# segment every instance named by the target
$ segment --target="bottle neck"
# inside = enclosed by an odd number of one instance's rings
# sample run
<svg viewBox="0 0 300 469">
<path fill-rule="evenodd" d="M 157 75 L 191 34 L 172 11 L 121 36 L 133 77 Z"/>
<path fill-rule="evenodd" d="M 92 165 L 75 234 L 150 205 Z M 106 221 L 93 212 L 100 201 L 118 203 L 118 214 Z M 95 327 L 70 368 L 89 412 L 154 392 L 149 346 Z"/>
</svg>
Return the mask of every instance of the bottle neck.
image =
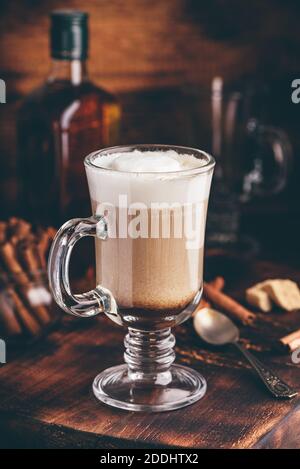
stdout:
<svg viewBox="0 0 300 469">
<path fill-rule="evenodd" d="M 57 60 L 53 59 L 50 73 L 48 77 L 48 83 L 60 81 L 68 82 L 74 86 L 78 86 L 83 82 L 88 80 L 87 66 L 86 61 L 78 60 Z"/>
</svg>

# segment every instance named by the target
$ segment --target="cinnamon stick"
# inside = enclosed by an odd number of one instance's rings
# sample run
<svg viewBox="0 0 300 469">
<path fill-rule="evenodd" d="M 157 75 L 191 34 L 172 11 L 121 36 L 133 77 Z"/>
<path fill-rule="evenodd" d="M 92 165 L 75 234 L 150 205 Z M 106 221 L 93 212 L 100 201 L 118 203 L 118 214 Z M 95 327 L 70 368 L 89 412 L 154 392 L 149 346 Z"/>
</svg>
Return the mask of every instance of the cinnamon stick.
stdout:
<svg viewBox="0 0 300 469">
<path fill-rule="evenodd" d="M 50 227 L 45 230 L 42 231 L 37 247 L 38 249 L 40 261 L 42 265 L 42 266 L 45 270 L 47 266 L 47 253 L 50 247 L 50 245 L 53 240 L 56 233 L 55 229 L 51 227 Z"/>
<path fill-rule="evenodd" d="M 38 253 L 37 246 L 33 243 L 27 240 L 23 240 L 18 244 L 19 250 L 19 256 L 22 263 L 27 273 L 35 280 L 42 280 L 42 267 Z"/>
<path fill-rule="evenodd" d="M 26 300 L 28 305 L 35 315 L 36 319 L 42 324 L 46 325 L 51 322 L 51 315 L 42 297 L 42 292 L 38 290 L 44 289 L 44 281 L 37 249 L 34 243 L 23 240 L 20 244 L 20 256 L 26 271 L 36 283 L 36 286 L 30 282 L 25 286 L 22 287 L 22 295 Z M 31 298 L 33 294 L 34 298 Z"/>
<path fill-rule="evenodd" d="M 220 276 L 218 276 L 210 282 L 209 283 L 212 287 L 219 291 L 222 291 L 224 289 L 225 283 L 224 277 Z"/>
<path fill-rule="evenodd" d="M 229 296 L 222 292 L 217 290 L 212 286 L 208 283 L 204 282 L 203 290 L 205 297 L 218 307 L 224 310 L 236 319 L 246 325 L 251 323 L 255 320 L 255 315 L 250 311 L 235 300 Z"/>
<path fill-rule="evenodd" d="M 300 329 L 297 330 L 279 339 L 279 343 L 284 349 L 289 351 L 292 352 L 297 349 L 300 348 Z"/>
<path fill-rule="evenodd" d="M 4 290 L 6 291 L 7 301 L 0 310 L 0 319 L 6 335 L 10 335 L 19 333 L 24 329 L 28 330 L 32 336 L 38 334 L 43 326 L 48 324 L 52 320 L 51 315 L 51 311 L 48 307 L 48 302 L 52 300 L 45 295 L 51 296 L 44 286 L 44 281 L 43 272 L 46 266 L 46 257 L 51 242 L 57 231 L 53 228 L 48 228 L 42 231 L 40 239 L 32 230 L 32 226 L 24 220 L 15 217 L 11 217 L 8 222 L 0 222 L 0 260 L 6 271 L 4 274 Z M 15 288 L 11 286 L 11 277 L 16 284 Z"/>
<path fill-rule="evenodd" d="M 6 232 L 7 226 L 5 222 L 0 222 L 0 244 L 3 244 L 6 240 L 7 234 Z"/>
<path fill-rule="evenodd" d="M 52 320 L 51 315 L 48 309 L 45 305 L 41 304 L 34 306 L 34 311 L 35 311 L 38 318 L 43 325 L 48 325 Z"/>
<path fill-rule="evenodd" d="M 39 287 L 37 284 L 36 290 L 38 291 L 33 292 L 32 291 L 36 286 L 29 284 L 25 287 L 23 286 L 21 287 L 22 299 L 24 299 L 26 304 L 30 309 L 38 321 L 42 325 L 48 325 L 51 321 L 51 314 L 47 307 L 43 302 L 43 298 L 41 298 L 41 292 L 38 292 Z M 43 285 L 40 285 L 40 288 L 43 288 Z M 34 298 L 31 297 L 34 296 Z"/>
<path fill-rule="evenodd" d="M 22 219 L 17 218 L 15 217 L 11 217 L 8 222 L 8 230 L 11 236 L 14 236 L 20 240 L 23 239 L 32 237 L 31 226 L 29 223 Z"/>
<path fill-rule="evenodd" d="M 15 281 L 19 283 L 24 285 L 24 284 L 28 283 L 29 279 L 18 260 L 15 251 L 15 247 L 11 243 L 7 241 L 0 248 L 0 256 L 7 270 L 13 277 Z"/>
<path fill-rule="evenodd" d="M 8 337 L 15 336 L 21 334 L 22 330 L 21 326 L 16 317 L 15 312 L 12 306 L 3 293 L 1 299 L 1 303 L 0 322 L 2 323 L 4 330 L 4 334 Z"/>
<path fill-rule="evenodd" d="M 10 274 L 12 274 L 15 281 L 20 287 L 20 291 L 22 298 L 22 303 L 25 301 L 24 307 L 28 306 L 38 323 L 46 325 L 51 321 L 51 315 L 46 306 L 42 303 L 31 305 L 29 299 L 28 294 L 32 284 L 29 276 L 30 272 L 32 276 L 36 275 L 37 271 L 39 272 L 39 268 L 38 261 L 30 249 L 24 250 L 25 254 L 26 272 L 24 270 L 16 255 L 16 246 L 8 242 L 0 247 L 0 254 Z M 26 325 L 29 321 L 25 321 Z M 30 325 L 28 326 L 32 329 Z"/>
<path fill-rule="evenodd" d="M 34 336 L 38 334 L 41 330 L 40 326 L 38 322 L 29 311 L 24 304 L 16 291 L 12 288 L 8 286 L 7 291 L 10 297 L 15 308 L 16 314 L 19 320 L 26 330 L 30 332 L 30 334 Z"/>
<path fill-rule="evenodd" d="M 51 321 L 51 312 L 49 311 L 44 297 L 46 292 L 42 290 L 45 288 L 42 283 L 36 284 L 29 283 L 26 287 L 22 286 L 21 288 L 22 298 L 25 300 L 26 304 L 30 309 L 34 315 L 41 325 L 48 325 Z"/>
</svg>

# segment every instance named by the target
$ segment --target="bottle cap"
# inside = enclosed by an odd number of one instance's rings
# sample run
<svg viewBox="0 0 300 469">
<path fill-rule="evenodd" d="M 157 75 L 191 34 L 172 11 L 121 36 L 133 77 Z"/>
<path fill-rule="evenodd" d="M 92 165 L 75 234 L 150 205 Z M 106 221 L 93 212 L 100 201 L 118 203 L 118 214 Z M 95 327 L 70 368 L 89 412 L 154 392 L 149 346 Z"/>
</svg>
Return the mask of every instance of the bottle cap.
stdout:
<svg viewBox="0 0 300 469">
<path fill-rule="evenodd" d="M 51 28 L 50 32 L 51 48 L 51 56 L 56 59 L 63 60 L 83 60 L 87 58 L 88 52 L 88 14 L 85 12 L 73 10 L 56 10 L 51 13 Z"/>
</svg>

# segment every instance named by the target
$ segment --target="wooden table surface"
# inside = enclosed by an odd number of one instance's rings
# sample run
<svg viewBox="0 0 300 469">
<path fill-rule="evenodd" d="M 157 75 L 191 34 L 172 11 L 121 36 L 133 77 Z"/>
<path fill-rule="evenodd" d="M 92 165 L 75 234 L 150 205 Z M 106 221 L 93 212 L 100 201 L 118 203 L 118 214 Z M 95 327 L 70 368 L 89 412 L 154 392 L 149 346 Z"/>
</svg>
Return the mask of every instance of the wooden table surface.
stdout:
<svg viewBox="0 0 300 469">
<path fill-rule="evenodd" d="M 300 447 L 300 396 L 290 401 L 278 401 L 270 397 L 243 360 L 233 348 L 214 349 L 204 345 L 196 336 L 189 321 L 175 329 L 177 341 L 177 362 L 191 366 L 204 374 L 208 384 L 207 394 L 203 399 L 188 407 L 171 412 L 151 414 L 122 411 L 105 406 L 93 397 L 91 387 L 94 376 L 106 367 L 122 363 L 124 330 L 110 322 L 106 317 L 91 319 L 78 319 L 65 316 L 61 325 L 41 342 L 16 353 L 8 352 L 8 363 L 0 366 L 0 446 L 4 447 L 117 448 L 135 447 L 208 448 L 247 448 Z M 300 367 L 292 363 L 290 355 L 274 350 L 275 339 L 300 327 L 300 312 L 274 314 L 259 315 L 255 327 L 241 329 L 243 342 L 294 387 L 300 390 Z M 227 275 L 227 290 L 240 299 L 244 288 L 257 280 L 270 277 L 290 277 L 300 282 L 300 272 L 287 267 L 265 262 L 257 262 L 233 269 L 222 262 L 223 269 L 229 268 L 228 272 L 217 271 Z"/>
</svg>

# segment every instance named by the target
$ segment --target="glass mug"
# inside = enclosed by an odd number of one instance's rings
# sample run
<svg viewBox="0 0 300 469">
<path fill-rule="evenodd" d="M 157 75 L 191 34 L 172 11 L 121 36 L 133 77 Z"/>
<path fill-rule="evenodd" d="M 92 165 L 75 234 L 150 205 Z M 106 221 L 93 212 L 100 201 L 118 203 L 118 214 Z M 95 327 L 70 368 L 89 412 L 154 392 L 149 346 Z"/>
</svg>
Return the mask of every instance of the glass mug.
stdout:
<svg viewBox="0 0 300 469">
<path fill-rule="evenodd" d="M 94 380 L 93 392 L 100 401 L 116 407 L 134 411 L 163 411 L 175 409 L 188 405 L 203 397 L 206 391 L 206 381 L 198 372 L 173 363 L 175 359 L 174 347 L 175 341 L 170 328 L 188 319 L 201 301 L 203 280 L 203 252 L 207 205 L 215 162 L 212 156 L 197 149 L 163 145 L 136 145 L 109 148 L 94 152 L 84 159 L 92 206 L 93 217 L 83 219 L 79 218 L 68 221 L 59 230 L 51 248 L 48 270 L 51 290 L 58 305 L 66 312 L 79 317 L 91 317 L 103 312 L 115 323 L 129 327 L 125 340 L 125 364 L 113 367 L 101 372 Z M 166 172 L 137 172 L 101 167 L 101 159 L 125 152 L 136 151 L 147 152 L 147 157 L 151 157 L 151 152 L 174 150 L 179 155 L 191 155 L 199 160 L 199 166 Z M 70 287 L 68 270 L 72 250 L 77 241 L 84 236 L 94 236 L 96 245 L 96 289 L 83 294 L 73 294 Z"/>
<path fill-rule="evenodd" d="M 255 198 L 257 202 L 261 199 L 281 192 L 286 186 L 290 172 L 293 157 L 291 145 L 288 137 L 283 130 L 266 124 L 267 93 L 263 86 L 258 87 L 246 82 L 234 87 L 225 85 L 224 80 L 220 77 L 215 77 L 212 81 L 210 87 L 200 91 L 191 87 L 185 94 L 191 108 L 189 144 L 197 147 L 201 142 L 201 148 L 213 154 L 218 164 L 216 169 L 210 203 L 210 209 L 207 222 L 207 243 L 211 246 L 231 248 L 240 255 L 246 255 L 258 247 L 257 243 L 247 236 L 241 236 L 240 229 L 241 210 L 242 204 Z"/>
</svg>

